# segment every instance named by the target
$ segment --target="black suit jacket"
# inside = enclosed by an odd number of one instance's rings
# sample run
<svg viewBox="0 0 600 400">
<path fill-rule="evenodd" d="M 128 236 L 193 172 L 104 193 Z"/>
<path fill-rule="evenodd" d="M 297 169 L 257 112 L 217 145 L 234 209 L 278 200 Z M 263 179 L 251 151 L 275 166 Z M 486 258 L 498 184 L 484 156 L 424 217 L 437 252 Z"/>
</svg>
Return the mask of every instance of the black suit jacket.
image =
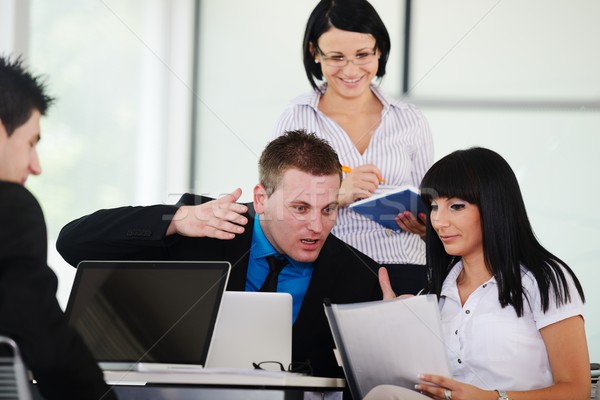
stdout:
<svg viewBox="0 0 600 400">
<path fill-rule="evenodd" d="M 53 272 L 47 265 L 47 247 L 46 228 L 41 208 L 33 196 L 22 185 L 0 181 L 0 334 L 11 337 L 18 344 L 25 362 L 37 381 L 39 390 L 47 400 L 84 399 L 115 399 L 114 394 L 104 382 L 102 373 L 80 336 L 68 324 L 56 299 L 57 279 Z"/>
<path fill-rule="evenodd" d="M 244 233 L 231 240 L 221 240 L 210 238 L 193 238 L 176 235 L 165 237 L 165 233 L 179 205 L 190 205 L 202 203 L 213 199 L 186 194 L 176 206 L 125 207 L 109 210 L 101 210 L 72 222 L 62 229 L 57 242 L 58 251 L 73 267 L 85 259 L 202 260 L 225 260 L 230 262 L 232 267 L 227 290 L 244 291 L 248 266 L 254 220 L 253 204 L 248 204 L 248 221 Z M 350 303 L 381 299 L 382 295 L 377 278 L 377 265 L 374 261 L 330 234 L 314 264 L 314 271 L 300 310 L 293 327 L 293 343 L 292 358 L 294 362 L 310 361 L 316 376 L 343 377 L 343 371 L 337 365 L 333 352 L 334 344 L 323 307 L 323 300 L 328 297 L 332 303 Z"/>
</svg>

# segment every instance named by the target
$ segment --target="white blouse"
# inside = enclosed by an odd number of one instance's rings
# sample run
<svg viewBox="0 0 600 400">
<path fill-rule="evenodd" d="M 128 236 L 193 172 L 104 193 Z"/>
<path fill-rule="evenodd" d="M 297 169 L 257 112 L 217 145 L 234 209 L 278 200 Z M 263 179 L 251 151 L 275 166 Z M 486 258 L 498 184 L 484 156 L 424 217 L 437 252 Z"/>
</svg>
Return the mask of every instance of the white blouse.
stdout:
<svg viewBox="0 0 600 400">
<path fill-rule="evenodd" d="M 282 114 L 273 131 L 272 138 L 276 138 L 288 130 L 305 129 L 328 141 L 338 154 L 341 164 L 352 168 L 365 164 L 374 164 L 381 170 L 386 185 L 398 186 L 403 185 L 412 185 L 418 187 L 424 174 L 432 164 L 433 156 L 433 142 L 428 123 L 422 114 L 415 106 L 404 103 L 384 95 L 377 87 L 372 85 L 371 89 L 383 105 L 380 124 L 375 131 L 364 154 L 360 154 L 345 131 L 334 121 L 318 110 L 320 95 L 315 90 L 295 98 Z M 339 210 L 338 219 L 332 233 L 345 242 L 360 250 L 381 264 L 425 264 L 425 250 L 424 243 L 418 235 L 390 230 L 377 223 L 358 214 L 346 207 Z"/>
<path fill-rule="evenodd" d="M 569 284 L 570 302 L 557 307 L 554 300 L 554 294 L 550 292 L 550 305 L 548 311 L 544 313 L 541 308 L 540 294 L 536 281 L 531 273 L 522 268 L 522 285 L 529 301 L 524 298 L 524 315 L 519 318 L 512 306 L 501 307 L 498 298 L 497 284 L 494 276 L 474 291 L 463 306 L 461 306 L 456 280 L 463 267 L 460 261 L 452 269 L 443 284 L 440 301 L 442 324 L 452 376 L 455 380 L 474 385 L 485 390 L 528 390 L 546 387 L 554 384 L 545 345 L 539 330 L 553 323 L 578 315 L 583 315 L 583 304 L 571 277 L 567 272 L 563 270 Z"/>
</svg>

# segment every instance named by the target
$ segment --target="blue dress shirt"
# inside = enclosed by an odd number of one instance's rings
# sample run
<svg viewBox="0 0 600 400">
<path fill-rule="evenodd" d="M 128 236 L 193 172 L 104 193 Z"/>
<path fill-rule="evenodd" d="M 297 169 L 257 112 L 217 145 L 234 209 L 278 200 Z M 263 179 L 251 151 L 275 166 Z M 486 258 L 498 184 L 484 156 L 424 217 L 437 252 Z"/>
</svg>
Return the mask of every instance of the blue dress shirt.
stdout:
<svg viewBox="0 0 600 400">
<path fill-rule="evenodd" d="M 264 282 L 269 271 L 269 267 L 267 262 L 266 257 L 272 255 L 277 255 L 278 253 L 266 237 L 260 225 L 258 214 L 255 217 L 247 276 L 245 291 L 258 291 Z M 313 263 L 299 262 L 283 255 L 288 260 L 289 264 L 284 267 L 279 276 L 278 281 L 277 291 L 290 293 L 293 298 L 293 321 L 294 323 L 305 295 L 313 272 Z"/>
</svg>

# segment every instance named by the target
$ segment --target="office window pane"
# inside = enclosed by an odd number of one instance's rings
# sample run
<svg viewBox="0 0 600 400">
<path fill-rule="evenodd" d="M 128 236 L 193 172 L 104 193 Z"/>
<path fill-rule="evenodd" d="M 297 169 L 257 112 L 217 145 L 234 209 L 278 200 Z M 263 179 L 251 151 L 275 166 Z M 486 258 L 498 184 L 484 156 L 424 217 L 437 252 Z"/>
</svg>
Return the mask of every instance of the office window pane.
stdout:
<svg viewBox="0 0 600 400">
<path fill-rule="evenodd" d="M 124 205 L 160 202 L 168 197 L 162 184 L 166 179 L 164 169 L 167 137 L 164 123 L 168 70 L 163 63 L 167 54 L 164 16 L 165 0 L 90 1 L 70 0 L 31 0 L 30 15 L 30 48 L 28 62 L 37 73 L 46 75 L 50 93 L 58 99 L 42 122 L 42 138 L 39 149 L 43 172 L 42 176 L 30 179 L 28 186 L 37 195 L 44 210 L 49 230 L 49 263 L 59 277 L 59 301 L 65 306 L 74 272 L 55 251 L 54 243 L 60 229 L 71 220 L 99 209 Z"/>
<path fill-rule="evenodd" d="M 426 97 L 496 99 L 600 99 L 600 87 L 592 82 L 600 82 L 600 53 L 597 49 L 600 36 L 600 2 L 593 0 L 575 0 L 567 2 L 560 0 L 530 0 L 525 2 L 516 0 L 463 0 L 455 1 L 426 0 L 414 2 L 412 46 L 414 50 L 411 62 L 411 76 L 413 87 L 413 94 Z"/>
</svg>

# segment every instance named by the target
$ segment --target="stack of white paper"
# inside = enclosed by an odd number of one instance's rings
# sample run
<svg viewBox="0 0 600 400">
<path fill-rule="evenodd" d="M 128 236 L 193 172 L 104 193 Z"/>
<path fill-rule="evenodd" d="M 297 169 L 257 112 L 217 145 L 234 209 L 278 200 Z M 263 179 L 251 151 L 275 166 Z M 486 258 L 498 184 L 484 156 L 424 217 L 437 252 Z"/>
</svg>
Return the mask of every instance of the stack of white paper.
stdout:
<svg viewBox="0 0 600 400">
<path fill-rule="evenodd" d="M 374 387 L 381 384 L 392 384 L 413 389 L 419 373 L 427 373 L 450 376 L 445 347 L 442 336 L 439 310 L 436 295 L 424 295 L 401 299 L 350 304 L 342 304 L 324 305 L 336 345 L 340 353 L 348 385 L 354 398 L 361 399 Z"/>
</svg>

